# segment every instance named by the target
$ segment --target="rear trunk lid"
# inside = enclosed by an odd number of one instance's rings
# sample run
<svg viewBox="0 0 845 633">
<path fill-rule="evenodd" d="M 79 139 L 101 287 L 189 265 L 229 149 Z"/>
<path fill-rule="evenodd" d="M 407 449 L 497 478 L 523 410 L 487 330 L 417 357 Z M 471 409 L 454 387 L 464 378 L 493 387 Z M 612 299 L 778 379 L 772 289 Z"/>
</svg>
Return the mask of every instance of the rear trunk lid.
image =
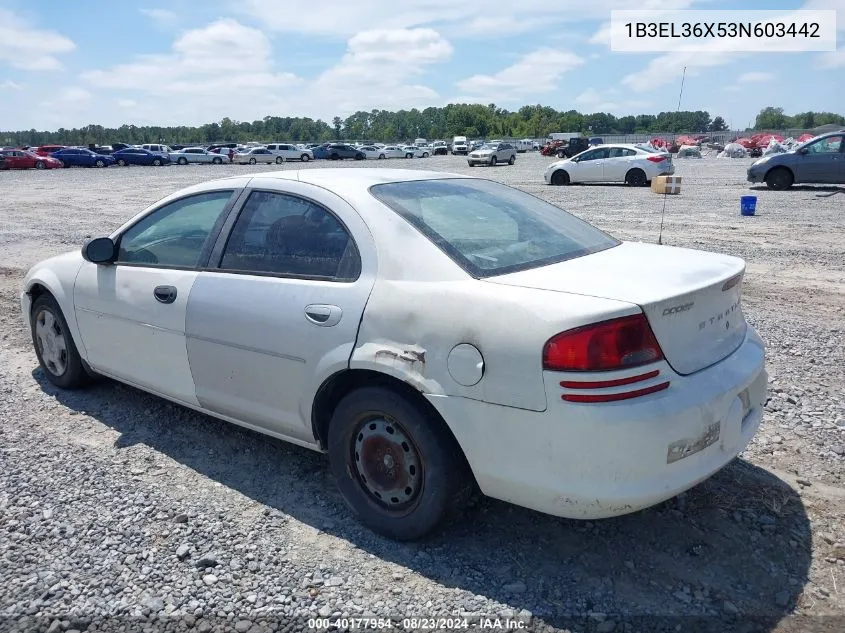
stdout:
<svg viewBox="0 0 845 633">
<path fill-rule="evenodd" d="M 491 283 L 592 296 L 623 301 L 638 305 L 644 312 L 668 362 L 678 374 L 687 375 L 711 366 L 729 355 L 738 348 L 744 339 L 747 328 L 741 306 L 741 289 L 746 262 L 735 257 L 701 251 L 633 242 L 625 242 L 616 247 L 565 262 L 486 279 Z"/>
</svg>

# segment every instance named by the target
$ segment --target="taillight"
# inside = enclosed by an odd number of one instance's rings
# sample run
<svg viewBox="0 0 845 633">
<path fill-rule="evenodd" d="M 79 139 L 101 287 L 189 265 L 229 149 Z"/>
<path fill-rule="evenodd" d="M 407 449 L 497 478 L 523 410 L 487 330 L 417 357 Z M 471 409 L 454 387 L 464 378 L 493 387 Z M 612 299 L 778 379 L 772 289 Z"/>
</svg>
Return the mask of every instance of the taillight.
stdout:
<svg viewBox="0 0 845 633">
<path fill-rule="evenodd" d="M 648 156 L 647 159 L 648 161 L 656 163 L 662 162 L 668 158 L 665 156 Z"/>
<path fill-rule="evenodd" d="M 617 318 L 584 326 L 557 334 L 546 342 L 543 351 L 543 369 L 553 371 L 603 371 L 625 369 L 657 361 L 663 359 L 663 354 L 659 344 L 644 314 L 639 314 Z"/>
</svg>

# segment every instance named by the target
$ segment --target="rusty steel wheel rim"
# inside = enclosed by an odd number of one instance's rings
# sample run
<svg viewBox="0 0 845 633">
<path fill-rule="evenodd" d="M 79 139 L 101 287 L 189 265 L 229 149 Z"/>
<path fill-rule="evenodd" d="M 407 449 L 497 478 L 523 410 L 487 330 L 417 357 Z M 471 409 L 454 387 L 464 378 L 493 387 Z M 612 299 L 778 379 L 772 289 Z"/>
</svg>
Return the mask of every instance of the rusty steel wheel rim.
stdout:
<svg viewBox="0 0 845 633">
<path fill-rule="evenodd" d="M 419 498 L 422 490 L 423 474 L 423 466 L 421 457 L 414 443 L 403 427 L 387 415 L 374 415 L 368 417 L 359 424 L 353 437 L 351 458 L 359 484 L 374 502 L 390 511 L 400 512 L 414 505 Z"/>
</svg>

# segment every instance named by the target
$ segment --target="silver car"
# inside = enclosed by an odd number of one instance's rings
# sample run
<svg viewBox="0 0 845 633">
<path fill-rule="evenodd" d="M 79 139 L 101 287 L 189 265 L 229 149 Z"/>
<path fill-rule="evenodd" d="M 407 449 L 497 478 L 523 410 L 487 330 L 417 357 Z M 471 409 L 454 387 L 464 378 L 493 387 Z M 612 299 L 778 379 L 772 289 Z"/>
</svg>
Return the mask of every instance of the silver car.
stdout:
<svg viewBox="0 0 845 633">
<path fill-rule="evenodd" d="M 468 156 L 468 163 L 471 168 L 477 165 L 489 165 L 493 166 L 505 162 L 510 165 L 514 165 L 516 158 L 516 148 L 509 143 L 502 142 L 496 143 L 486 143 L 479 148 L 471 152 Z"/>
<path fill-rule="evenodd" d="M 228 163 L 229 161 L 228 157 L 217 153 L 210 152 L 204 148 L 198 147 L 193 147 L 184 149 L 177 151 L 170 152 L 171 160 L 180 165 L 185 165 L 189 163 L 201 163 L 222 164 L 224 161 Z"/>
</svg>

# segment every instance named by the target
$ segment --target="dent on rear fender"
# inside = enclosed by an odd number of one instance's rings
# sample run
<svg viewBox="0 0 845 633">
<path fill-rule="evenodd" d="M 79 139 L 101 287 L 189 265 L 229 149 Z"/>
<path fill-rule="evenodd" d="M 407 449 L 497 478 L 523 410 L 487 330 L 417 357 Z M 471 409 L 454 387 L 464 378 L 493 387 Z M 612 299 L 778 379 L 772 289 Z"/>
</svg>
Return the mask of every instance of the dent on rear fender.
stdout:
<svg viewBox="0 0 845 633">
<path fill-rule="evenodd" d="M 426 376 L 426 350 L 417 343 L 404 343 L 396 341 L 379 340 L 361 344 L 354 352 L 351 367 L 359 369 L 369 369 L 387 374 L 406 382 L 423 393 L 443 393 L 443 388 L 437 380 Z"/>
</svg>

